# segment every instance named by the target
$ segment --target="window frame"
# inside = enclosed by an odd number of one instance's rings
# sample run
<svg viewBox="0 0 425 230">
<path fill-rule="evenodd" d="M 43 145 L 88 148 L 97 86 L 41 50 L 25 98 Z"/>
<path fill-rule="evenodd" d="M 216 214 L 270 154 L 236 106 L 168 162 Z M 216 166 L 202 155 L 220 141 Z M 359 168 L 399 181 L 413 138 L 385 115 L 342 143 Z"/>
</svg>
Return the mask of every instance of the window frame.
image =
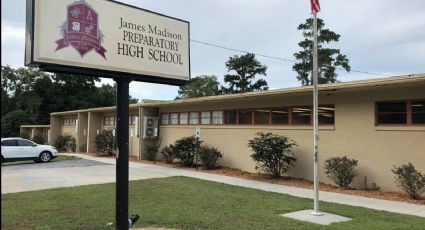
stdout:
<svg viewBox="0 0 425 230">
<path fill-rule="evenodd" d="M 161 119 L 161 125 L 174 125 L 197 126 L 206 126 L 210 125 L 217 126 L 279 126 L 293 126 L 306 127 L 313 126 L 314 113 L 312 105 L 296 105 L 292 106 L 280 106 L 251 108 L 233 109 L 210 110 L 198 111 L 190 111 L 168 112 L 160 113 Z M 308 124 L 294 124 L 293 119 L 293 108 L 305 108 L 310 110 L 310 118 Z M 277 124 L 273 123 L 273 110 L 278 110 L 287 111 L 288 115 L 288 122 L 284 124 Z M 255 117 L 256 119 L 255 112 L 258 110 L 267 111 L 268 117 L 268 123 L 255 123 Z M 336 115 L 335 104 L 319 104 L 318 107 L 328 107 L 334 109 L 333 116 L 333 124 L 319 124 L 319 126 L 324 127 L 330 127 L 335 126 Z M 240 124 L 240 111 L 250 111 L 251 122 L 246 124 Z M 226 124 L 227 116 L 227 111 L 232 111 L 236 112 L 236 123 L 232 124 Z M 213 124 L 213 118 L 214 112 L 221 112 L 222 116 L 222 124 Z M 187 113 L 187 124 L 181 124 L 180 119 L 180 113 Z M 195 113 L 198 115 L 198 124 L 191 124 L 191 114 Z M 171 124 L 171 114 L 177 114 L 177 124 Z M 208 117 L 202 117 L 203 113 L 205 114 L 209 113 L 209 123 L 203 123 L 202 120 Z M 168 115 L 168 124 L 162 123 L 162 119 L 164 115 Z"/>
<path fill-rule="evenodd" d="M 425 101 L 425 99 L 408 99 L 404 100 L 391 100 L 379 101 L 375 101 L 374 107 L 375 119 L 375 127 L 385 127 L 383 126 L 391 127 L 404 127 L 408 126 L 413 127 L 417 126 L 422 127 L 420 126 L 425 126 L 425 124 L 418 124 L 412 123 L 412 102 L 419 101 Z M 378 119 L 379 112 L 378 109 L 378 104 L 381 103 L 397 103 L 397 102 L 401 103 L 402 102 L 406 103 L 406 123 L 400 124 L 379 124 Z"/>
</svg>

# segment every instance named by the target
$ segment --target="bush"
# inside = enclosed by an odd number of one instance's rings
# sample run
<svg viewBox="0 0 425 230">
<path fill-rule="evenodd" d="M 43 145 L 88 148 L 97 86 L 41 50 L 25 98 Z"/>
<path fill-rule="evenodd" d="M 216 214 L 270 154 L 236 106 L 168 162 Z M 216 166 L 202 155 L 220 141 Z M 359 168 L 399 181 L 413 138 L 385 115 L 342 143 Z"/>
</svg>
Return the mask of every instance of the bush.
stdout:
<svg viewBox="0 0 425 230">
<path fill-rule="evenodd" d="M 163 139 L 154 138 L 153 139 L 147 140 L 145 140 L 145 145 L 146 157 L 147 159 L 155 162 L 157 158 L 157 154 L 159 150 L 162 140 Z"/>
<path fill-rule="evenodd" d="M 175 155 L 176 158 L 181 160 L 185 166 L 186 166 L 190 167 L 195 165 L 194 160 L 195 162 L 196 152 L 197 150 L 200 146 L 201 141 L 197 141 L 197 140 L 194 135 L 190 137 L 184 137 L 176 141 L 173 147 Z"/>
<path fill-rule="evenodd" d="M 395 167 L 391 170 L 395 175 L 395 180 L 396 184 L 412 198 L 417 200 L 420 196 L 425 190 L 425 175 L 416 170 L 413 164 L 409 163 L 406 165 L 402 165 L 399 167 Z"/>
<path fill-rule="evenodd" d="M 163 148 L 161 152 L 164 159 L 167 163 L 172 164 L 174 160 L 176 155 L 174 150 L 174 146 L 170 144 L 170 145 Z"/>
<path fill-rule="evenodd" d="M 70 135 L 66 134 L 64 135 L 62 135 L 57 138 L 54 145 L 56 149 L 60 152 L 75 152 L 76 150 L 76 143 L 75 138 Z"/>
<path fill-rule="evenodd" d="M 289 139 L 288 137 L 270 133 L 265 133 L 259 132 L 253 140 L 249 140 L 248 146 L 255 152 L 251 156 L 257 163 L 256 169 L 259 169 L 266 173 L 271 175 L 276 178 L 281 177 L 282 174 L 288 172 L 290 168 L 296 160 L 296 158 L 289 155 L 293 155 L 292 148 L 298 145 L 294 141 Z"/>
<path fill-rule="evenodd" d="M 339 187 L 344 188 L 349 188 L 349 186 L 352 182 L 354 178 L 357 174 L 354 171 L 355 166 L 357 166 L 358 162 L 357 160 L 347 158 L 346 156 L 342 157 L 332 157 L 326 160 L 323 168 L 324 168 L 328 178 L 338 185 Z"/>
<path fill-rule="evenodd" d="M 113 135 L 113 131 L 112 129 L 108 129 L 106 130 L 102 130 L 101 133 L 100 133 L 96 135 L 94 143 L 96 144 L 96 147 L 97 151 L 109 154 L 110 155 L 111 155 L 115 154 L 116 150 L 116 145 L 115 147 L 116 139 Z"/>
<path fill-rule="evenodd" d="M 46 143 L 46 142 L 45 138 L 41 135 L 35 135 L 32 139 L 32 141 L 38 144 L 41 144 L 42 145 Z"/>
<path fill-rule="evenodd" d="M 208 169 L 212 169 L 216 168 L 217 162 L 219 158 L 222 158 L 222 156 L 221 152 L 217 149 L 212 147 L 206 146 L 201 146 L 199 150 L 199 155 L 200 159 L 205 167 Z"/>
</svg>

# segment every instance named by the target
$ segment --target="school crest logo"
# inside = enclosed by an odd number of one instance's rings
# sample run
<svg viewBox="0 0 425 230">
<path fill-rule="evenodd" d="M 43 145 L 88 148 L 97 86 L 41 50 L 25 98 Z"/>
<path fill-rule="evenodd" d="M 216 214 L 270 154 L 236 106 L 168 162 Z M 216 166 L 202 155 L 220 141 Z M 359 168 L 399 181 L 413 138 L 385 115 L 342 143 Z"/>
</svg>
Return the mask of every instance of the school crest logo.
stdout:
<svg viewBox="0 0 425 230">
<path fill-rule="evenodd" d="M 106 59 L 105 53 L 106 49 L 101 45 L 103 42 L 103 35 L 99 28 L 99 16 L 97 12 L 89 5 L 84 1 L 84 0 L 80 0 L 73 3 L 67 6 L 67 19 L 60 28 L 60 31 L 62 38 L 56 41 L 57 46 L 56 51 L 70 46 L 77 50 L 82 57 L 87 53 L 93 50 L 104 58 Z"/>
</svg>

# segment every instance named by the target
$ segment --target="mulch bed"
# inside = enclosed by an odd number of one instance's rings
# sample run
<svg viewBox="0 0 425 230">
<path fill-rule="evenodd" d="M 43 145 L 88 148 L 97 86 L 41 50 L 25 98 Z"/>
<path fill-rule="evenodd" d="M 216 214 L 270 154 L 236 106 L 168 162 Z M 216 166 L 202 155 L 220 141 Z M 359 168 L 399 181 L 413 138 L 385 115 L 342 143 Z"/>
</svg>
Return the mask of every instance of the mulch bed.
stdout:
<svg viewBox="0 0 425 230">
<path fill-rule="evenodd" d="M 202 167 L 198 167 L 198 171 L 202 172 L 222 175 L 235 177 L 252 180 L 297 187 L 309 189 L 313 189 L 313 182 L 304 179 L 288 177 L 277 178 L 272 178 L 270 175 L 258 173 L 251 173 L 238 169 L 223 167 L 211 170 L 207 170 Z M 320 191 L 323 191 L 341 193 L 351 195 L 367 197 L 380 199 L 394 201 L 398 201 L 422 205 L 425 205 L 425 197 L 417 200 L 412 199 L 406 194 L 395 192 L 386 192 L 369 190 L 355 189 L 342 189 L 336 186 L 324 183 L 320 183 Z M 137 160 L 137 157 L 129 156 L 130 161 L 148 164 L 154 164 L 162 166 L 182 169 L 196 171 L 196 168 L 188 168 L 179 163 L 169 164 L 164 161 L 156 161 L 156 162 L 145 160 Z M 95 154 L 87 154 L 94 156 L 105 156 L 115 158 L 110 156 Z"/>
</svg>

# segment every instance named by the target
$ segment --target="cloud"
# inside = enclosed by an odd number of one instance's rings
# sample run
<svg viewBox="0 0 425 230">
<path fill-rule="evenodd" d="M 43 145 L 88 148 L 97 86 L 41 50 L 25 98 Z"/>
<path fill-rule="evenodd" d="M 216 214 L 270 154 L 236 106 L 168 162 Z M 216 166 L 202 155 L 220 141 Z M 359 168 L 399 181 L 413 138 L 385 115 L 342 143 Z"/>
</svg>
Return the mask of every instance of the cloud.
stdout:
<svg viewBox="0 0 425 230">
<path fill-rule="evenodd" d="M 13 26 L 6 24 L 2 26 L 1 32 L 2 48 L 1 54 L 2 58 L 2 65 L 9 65 L 15 68 L 18 67 L 22 67 L 24 62 L 25 38 L 25 28 L 21 27 Z"/>
</svg>

